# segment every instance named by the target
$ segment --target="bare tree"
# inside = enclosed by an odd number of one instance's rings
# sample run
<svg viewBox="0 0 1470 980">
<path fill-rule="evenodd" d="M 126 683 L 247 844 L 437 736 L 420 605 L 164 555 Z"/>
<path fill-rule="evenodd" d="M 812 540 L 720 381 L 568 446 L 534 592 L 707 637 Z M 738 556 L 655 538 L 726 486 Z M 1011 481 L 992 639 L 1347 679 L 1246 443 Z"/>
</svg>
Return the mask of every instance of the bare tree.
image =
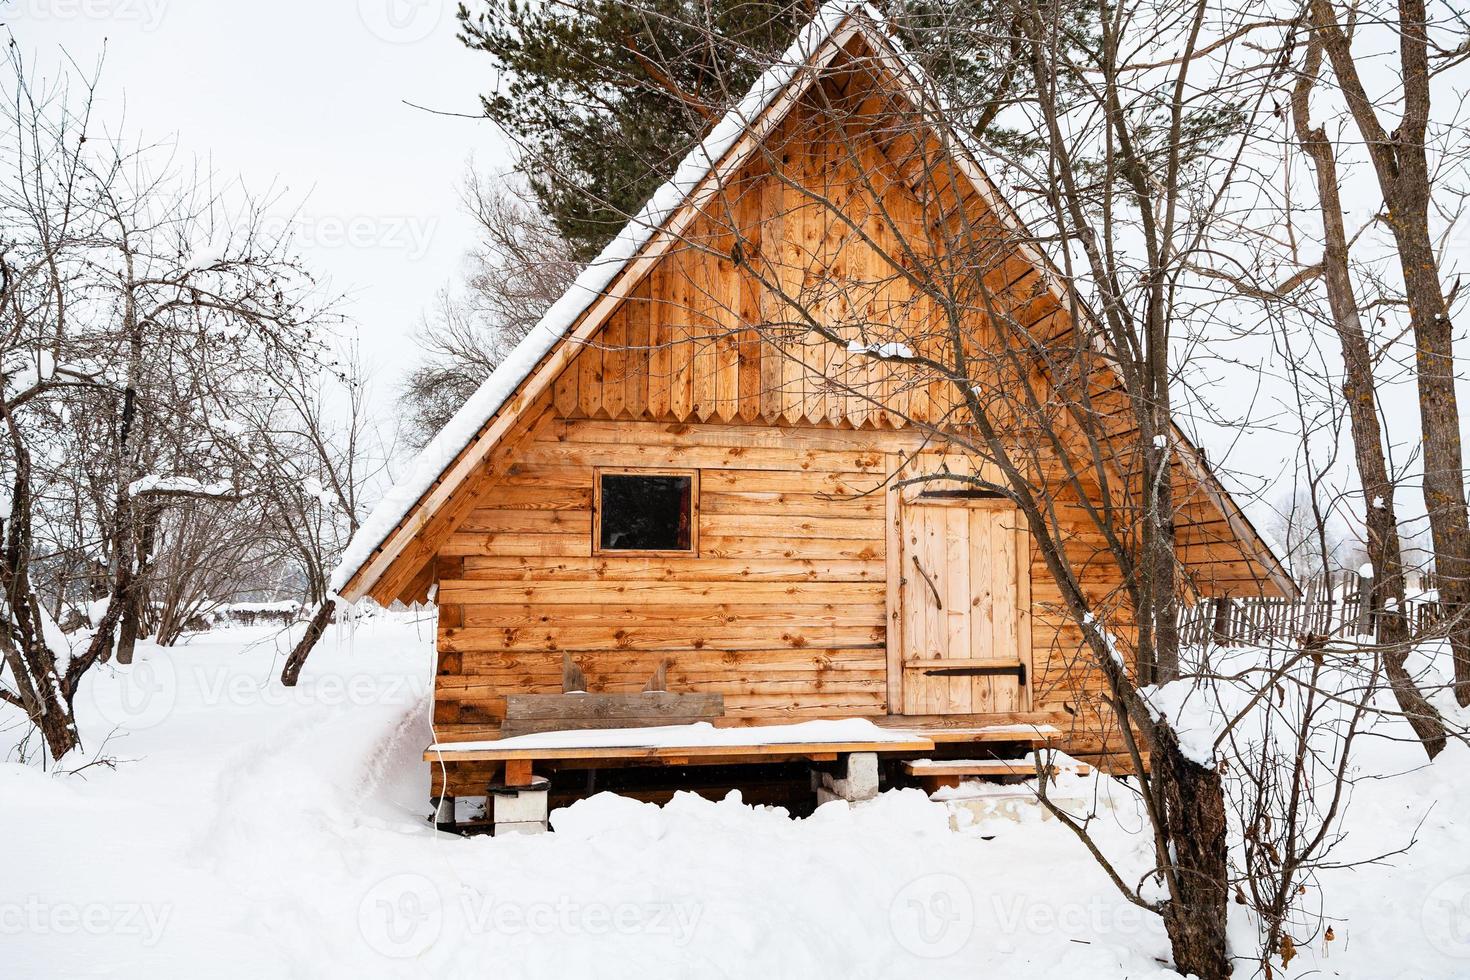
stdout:
<svg viewBox="0 0 1470 980">
<path fill-rule="evenodd" d="M 1302 66 L 1290 98 L 1295 137 L 1315 170 L 1318 211 L 1321 217 L 1323 246 L 1320 268 L 1330 314 L 1330 323 L 1339 340 L 1344 371 L 1343 395 L 1350 421 L 1355 465 L 1360 481 L 1368 555 L 1373 572 L 1379 642 L 1388 646 L 1386 670 L 1399 704 L 1413 724 L 1431 758 L 1444 748 L 1446 735 L 1440 715 L 1419 690 L 1406 668 L 1410 635 L 1405 613 L 1405 573 L 1395 506 L 1395 481 L 1391 478 L 1375 394 L 1373 357 L 1360 314 L 1350 259 L 1348 234 L 1341 205 L 1335 149 L 1322 126 L 1312 124 L 1310 100 L 1322 67 L 1323 35 L 1315 32 L 1308 36 Z M 1421 391 L 1435 383 L 1421 377 Z M 1445 568 L 1453 568 L 1455 559 L 1451 556 Z"/>
<path fill-rule="evenodd" d="M 482 242 L 465 257 L 466 270 L 461 289 L 441 291 L 418 331 L 418 342 L 425 358 L 404 380 L 399 400 L 405 410 L 404 433 L 409 441 L 420 447 L 433 436 L 535 324 L 548 307 L 568 288 L 577 270 L 568 247 L 557 234 L 553 223 L 536 208 L 528 191 L 513 174 L 481 174 L 471 166 L 465 177 L 461 193 L 463 207 L 476 223 Z"/>
<path fill-rule="evenodd" d="M 1380 217 L 1392 232 L 1414 346 L 1423 451 L 1423 495 L 1432 533 L 1440 598 L 1451 614 L 1456 696 L 1460 706 L 1470 705 L 1470 536 L 1453 345 L 1452 294 L 1445 290 L 1431 222 L 1439 182 L 1430 157 L 1434 133 L 1431 111 L 1437 75 L 1465 61 L 1470 38 L 1463 16 L 1448 8 L 1435 17 L 1425 0 L 1401 0 L 1364 9 L 1349 6 L 1345 26 L 1332 0 L 1312 0 L 1307 6 L 1308 53 L 1295 107 L 1300 140 L 1317 167 L 1319 187 L 1336 174 L 1331 164 L 1334 149 L 1323 128 L 1311 129 L 1304 103 L 1325 59 L 1349 111 L 1377 179 L 1384 209 Z M 1391 494 L 1377 483 L 1370 500 L 1385 499 L 1383 514 L 1370 514 L 1374 543 L 1390 599 L 1399 584 L 1399 559 L 1386 531 L 1392 519 Z M 1359 64 L 1378 39 L 1397 39 L 1397 61 L 1388 90 L 1372 92 Z M 1323 211 L 1328 220 L 1339 211 L 1335 195 L 1323 188 Z M 1367 353 L 1355 347 L 1347 360 L 1354 377 L 1362 377 L 1361 360 Z M 1328 286 L 1337 319 L 1347 284 Z M 1329 249 L 1344 253 L 1341 226 L 1329 230 Z M 1364 481 L 1381 479 L 1381 472 L 1369 470 Z M 1361 444 L 1371 445 L 1371 433 L 1361 433 Z M 1384 114 L 1396 112 L 1398 117 L 1385 123 Z"/>
<path fill-rule="evenodd" d="M 82 673 L 114 651 L 126 662 L 150 614 L 145 606 L 149 567 L 172 507 L 234 506 L 245 496 L 248 473 L 237 464 L 246 455 L 221 417 L 274 397 L 259 381 L 282 363 L 305 371 L 320 358 L 322 331 L 330 319 L 314 285 L 281 241 L 263 233 L 264 206 L 237 190 L 217 191 L 206 177 L 172 165 L 161 153 L 100 136 L 91 112 L 95 78 L 64 71 L 61 82 L 36 90 L 14 47 L 10 48 L 0 190 L 0 412 L 11 451 L 0 456 L 0 472 L 6 485 L 6 549 L 0 557 L 0 639 L 7 669 L 0 676 L 0 699 L 18 708 L 41 729 L 51 758 L 61 758 L 79 743 L 70 705 Z M 69 653 L 32 580 L 38 524 L 57 548 L 43 558 L 58 563 L 58 550 L 75 552 L 69 564 L 106 568 L 107 608 L 83 650 Z"/>
<path fill-rule="evenodd" d="M 284 569 L 283 563 L 271 561 L 258 529 L 268 526 L 269 516 L 258 506 L 246 503 L 223 507 L 210 500 L 179 501 L 153 517 L 152 552 L 141 586 L 139 636 L 152 636 L 161 647 L 174 644 L 189 630 L 202 628 L 218 604 L 258 593 L 280 594 L 286 584 L 276 579 Z"/>
</svg>

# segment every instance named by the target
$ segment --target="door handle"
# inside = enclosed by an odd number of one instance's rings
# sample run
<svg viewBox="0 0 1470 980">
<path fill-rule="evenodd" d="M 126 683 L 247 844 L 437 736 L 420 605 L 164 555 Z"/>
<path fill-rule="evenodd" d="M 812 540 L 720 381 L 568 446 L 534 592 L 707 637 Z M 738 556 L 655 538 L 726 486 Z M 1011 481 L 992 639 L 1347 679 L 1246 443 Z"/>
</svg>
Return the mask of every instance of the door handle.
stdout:
<svg viewBox="0 0 1470 980">
<path fill-rule="evenodd" d="M 917 555 L 911 555 L 911 559 L 915 567 L 931 591 L 934 602 L 937 608 L 942 611 L 943 605 L 939 591 L 934 581 L 921 565 L 918 559 Z"/>
</svg>

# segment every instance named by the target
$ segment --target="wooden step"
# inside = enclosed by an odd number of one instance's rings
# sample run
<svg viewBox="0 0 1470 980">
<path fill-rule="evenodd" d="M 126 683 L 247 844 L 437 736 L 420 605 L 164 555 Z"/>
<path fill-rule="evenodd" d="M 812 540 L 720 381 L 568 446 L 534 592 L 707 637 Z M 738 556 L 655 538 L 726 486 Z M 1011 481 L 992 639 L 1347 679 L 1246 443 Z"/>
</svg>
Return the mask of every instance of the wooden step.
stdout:
<svg viewBox="0 0 1470 980">
<path fill-rule="evenodd" d="M 1043 744 L 1058 740 L 1063 736 L 1061 730 L 1051 724 L 1007 724 L 922 730 L 924 735 L 937 743 L 994 742 L 1018 742 L 1030 744 Z"/>
<path fill-rule="evenodd" d="M 875 717 L 870 719 L 882 727 L 905 730 L 920 733 L 938 743 L 990 743 L 1009 742 L 1034 746 L 1060 741 L 1064 738 L 1064 729 L 1071 724 L 1066 715 L 1060 712 L 1039 711 L 1035 712 L 1000 712 L 952 715 L 908 715 L 898 714 Z"/>
<path fill-rule="evenodd" d="M 1033 761 L 1022 759 L 951 760 L 919 759 L 904 762 L 903 767 L 908 774 L 918 777 L 943 776 L 1000 777 L 1035 777 L 1036 769 Z M 1055 775 L 1060 771 L 1072 772 L 1084 776 L 1091 774 L 1091 767 L 1085 764 L 1074 763 L 1061 766 L 1049 765 L 1045 767 L 1049 775 Z"/>
<path fill-rule="evenodd" d="M 963 781 L 981 779 L 1017 779 L 1036 778 L 1036 764 L 1030 759 L 934 760 L 929 758 L 902 762 L 905 771 L 925 792 L 932 793 L 942 788 L 957 788 Z M 1075 762 L 1045 765 L 1048 777 L 1054 778 L 1061 772 L 1070 772 L 1085 776 L 1091 773 L 1093 767 Z"/>
</svg>

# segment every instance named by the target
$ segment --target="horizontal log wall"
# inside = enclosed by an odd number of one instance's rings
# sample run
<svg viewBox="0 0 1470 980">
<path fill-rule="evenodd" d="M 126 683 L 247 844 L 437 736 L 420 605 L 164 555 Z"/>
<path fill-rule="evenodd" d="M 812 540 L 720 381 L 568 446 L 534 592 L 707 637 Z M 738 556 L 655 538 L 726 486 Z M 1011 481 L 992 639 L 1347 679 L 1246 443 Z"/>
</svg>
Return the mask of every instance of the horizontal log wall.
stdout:
<svg viewBox="0 0 1470 980">
<path fill-rule="evenodd" d="M 563 419 L 531 446 L 453 535 L 439 557 L 440 665 L 436 718 L 440 736 L 471 737 L 499 724 L 505 694 L 560 692 L 563 650 L 574 656 L 595 691 L 638 691 L 667 657 L 669 690 L 721 693 L 728 718 L 768 721 L 886 713 L 885 481 L 889 447 L 916 448 L 917 438 L 905 434 L 579 419 Z M 592 555 L 592 484 L 595 467 L 700 468 L 698 556 Z"/>
<path fill-rule="evenodd" d="M 920 436 L 908 432 L 559 418 L 481 498 L 438 557 L 439 669 L 435 714 L 437 736 L 451 740 L 496 736 L 508 693 L 560 693 L 563 651 L 575 658 L 593 691 L 626 692 L 640 690 L 662 657 L 671 660 L 666 682 L 671 691 L 721 693 L 728 717 L 751 724 L 888 713 L 887 499 L 881 485 L 894 461 L 921 448 Z M 592 484 L 595 467 L 700 467 L 700 553 L 689 557 L 592 555 Z M 1078 652 L 1079 638 L 1058 616 L 1059 596 L 1040 560 L 1032 563 L 1034 710 L 1076 710 L 1099 686 L 1098 678 Z M 1097 564 L 1101 544 L 1079 531 L 1070 546 L 1078 562 L 1098 568 L 1087 588 L 1102 601 L 1117 585 Z M 1096 740 L 1096 720 L 1086 720 L 1076 735 Z"/>
</svg>

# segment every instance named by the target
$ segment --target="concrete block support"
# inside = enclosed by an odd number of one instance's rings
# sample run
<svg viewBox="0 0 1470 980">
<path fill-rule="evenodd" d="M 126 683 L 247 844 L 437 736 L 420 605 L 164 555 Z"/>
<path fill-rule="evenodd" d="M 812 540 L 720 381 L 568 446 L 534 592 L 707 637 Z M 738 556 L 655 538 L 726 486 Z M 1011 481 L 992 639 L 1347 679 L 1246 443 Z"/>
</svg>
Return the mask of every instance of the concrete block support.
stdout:
<svg viewBox="0 0 1470 980">
<path fill-rule="evenodd" d="M 820 771 L 817 788 L 817 801 L 819 805 L 835 799 L 841 799 L 851 802 L 859 802 L 877 797 L 879 790 L 879 777 L 878 758 L 876 753 L 852 753 L 840 759 L 833 771 Z"/>
<path fill-rule="evenodd" d="M 530 785 L 520 787 L 490 786 L 489 791 L 490 805 L 495 835 L 514 833 L 542 833 L 548 830 L 548 807 L 549 781 L 542 777 L 535 777 Z"/>
<path fill-rule="evenodd" d="M 433 819 L 436 829 L 447 831 L 454 831 L 456 823 L 456 798 L 452 796 L 441 796 L 431 798 L 434 808 L 434 815 Z"/>
</svg>

